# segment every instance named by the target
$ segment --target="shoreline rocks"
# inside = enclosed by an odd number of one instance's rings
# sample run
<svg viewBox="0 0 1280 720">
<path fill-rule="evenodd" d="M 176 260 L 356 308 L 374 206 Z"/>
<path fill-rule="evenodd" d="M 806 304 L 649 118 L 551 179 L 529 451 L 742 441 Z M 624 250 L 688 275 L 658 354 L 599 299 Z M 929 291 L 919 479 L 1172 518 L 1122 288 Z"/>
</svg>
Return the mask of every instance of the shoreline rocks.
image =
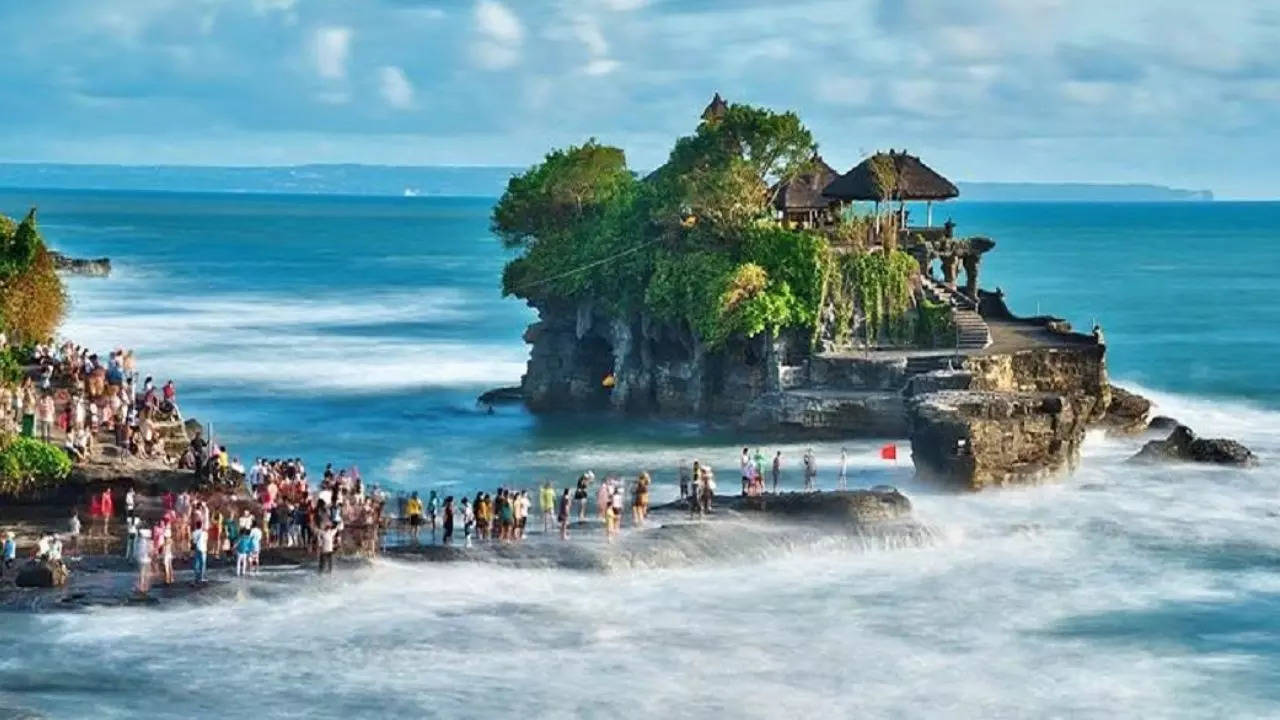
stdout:
<svg viewBox="0 0 1280 720">
<path fill-rule="evenodd" d="M 94 277 L 105 277 L 110 275 L 111 269 L 110 259 L 105 257 L 92 259 L 73 258 L 56 251 L 51 251 L 50 254 L 56 270 L 69 273 Z"/>
<path fill-rule="evenodd" d="M 1055 393 L 1037 393 L 947 390 L 926 394 L 914 399 L 910 406 L 912 456 L 918 475 L 924 479 L 967 490 L 1037 482 L 1053 474 L 1075 468 L 1094 402 L 1092 398 L 1069 399 Z"/>
<path fill-rule="evenodd" d="M 1184 425 L 1177 425 L 1166 439 L 1149 441 L 1128 462 L 1142 464 L 1152 464 L 1176 462 L 1226 465 L 1240 467 L 1253 467 L 1259 464 L 1257 456 L 1241 443 L 1228 439 L 1209 439 L 1197 437 L 1191 429 Z"/>
</svg>

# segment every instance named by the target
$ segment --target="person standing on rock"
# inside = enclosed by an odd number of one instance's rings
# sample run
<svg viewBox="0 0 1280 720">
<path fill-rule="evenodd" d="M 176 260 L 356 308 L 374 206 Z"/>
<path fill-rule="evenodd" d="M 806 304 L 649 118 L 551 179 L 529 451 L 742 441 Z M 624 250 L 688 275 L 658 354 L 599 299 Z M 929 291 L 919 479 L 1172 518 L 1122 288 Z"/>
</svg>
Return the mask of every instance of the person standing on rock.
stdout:
<svg viewBox="0 0 1280 720">
<path fill-rule="evenodd" d="M 191 534 L 191 542 L 193 553 L 192 563 L 194 582 L 202 585 L 205 581 L 205 577 L 207 564 L 208 534 L 203 523 L 198 521 L 194 524 Z"/>
<path fill-rule="evenodd" d="M 846 448 L 842 447 L 840 458 L 840 467 L 837 488 L 841 490 L 847 490 L 847 479 L 848 457 Z"/>
<path fill-rule="evenodd" d="M 568 539 L 568 525 L 572 504 L 572 500 L 570 494 L 570 489 L 565 487 L 559 501 L 557 518 L 559 523 L 560 537 L 563 541 Z"/>
<path fill-rule="evenodd" d="M 152 561 L 151 554 L 151 544 L 145 530 L 137 535 L 134 546 L 134 558 L 138 568 L 139 576 L 137 590 L 143 594 L 149 593 Z"/>
<path fill-rule="evenodd" d="M 546 480 L 540 490 L 539 495 L 539 504 L 543 515 L 544 525 L 544 533 L 550 533 L 555 512 L 556 498 L 555 490 L 550 480 Z"/>
<path fill-rule="evenodd" d="M 333 557 L 337 532 L 337 528 L 330 523 L 326 522 L 319 531 L 318 535 L 319 547 L 319 555 L 318 572 L 321 574 L 327 574 L 332 572 L 333 564 Z"/>
<path fill-rule="evenodd" d="M 411 494 L 405 504 L 405 511 L 408 520 L 411 543 L 418 544 L 420 539 L 420 532 L 423 519 L 423 505 L 416 491 Z"/>
<path fill-rule="evenodd" d="M 428 499 L 426 507 L 426 513 L 430 523 L 432 535 L 432 542 L 435 542 L 437 530 L 440 521 L 441 509 L 441 501 L 437 492 L 432 490 Z"/>
<path fill-rule="evenodd" d="M 780 449 L 775 455 L 772 462 L 772 493 L 777 494 L 779 486 L 782 462 Z"/>
<path fill-rule="evenodd" d="M 582 474 L 578 479 L 574 493 L 574 499 L 578 501 L 579 505 L 579 511 L 578 516 L 579 522 L 585 522 L 589 487 L 590 483 L 590 472 Z"/>
<path fill-rule="evenodd" d="M 6 531 L 5 537 L 0 554 L 0 577 L 3 577 L 5 572 L 12 569 L 16 560 L 16 543 L 15 536 L 13 531 Z"/>
<path fill-rule="evenodd" d="M 752 480 L 753 470 L 749 449 L 745 446 L 742 450 L 740 459 L 741 477 L 742 486 L 741 491 L 741 495 L 745 497 L 748 493 L 748 489 Z"/>
<path fill-rule="evenodd" d="M 817 469 L 816 460 L 812 448 L 808 448 L 803 458 L 804 474 L 805 479 L 804 486 L 805 491 L 807 492 L 816 490 L 816 481 Z"/>
</svg>

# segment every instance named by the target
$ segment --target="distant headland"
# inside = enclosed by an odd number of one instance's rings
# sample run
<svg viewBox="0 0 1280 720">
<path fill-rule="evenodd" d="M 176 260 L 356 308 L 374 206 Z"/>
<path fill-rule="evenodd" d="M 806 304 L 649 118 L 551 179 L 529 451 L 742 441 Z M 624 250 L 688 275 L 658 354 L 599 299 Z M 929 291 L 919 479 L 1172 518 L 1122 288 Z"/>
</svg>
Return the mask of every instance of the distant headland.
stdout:
<svg viewBox="0 0 1280 720">
<path fill-rule="evenodd" d="M 498 197 L 511 176 L 521 173 L 526 168 L 511 166 L 389 166 L 348 164 L 242 167 L 190 166 L 142 166 L 40 163 L 26 164 L 0 163 L 0 187 L 159 192 L 215 192 L 277 194 L 430 197 Z M 1211 190 L 1186 190 L 1151 184 L 956 182 L 965 201 L 1018 202 L 1161 202 L 1214 200 Z"/>
</svg>

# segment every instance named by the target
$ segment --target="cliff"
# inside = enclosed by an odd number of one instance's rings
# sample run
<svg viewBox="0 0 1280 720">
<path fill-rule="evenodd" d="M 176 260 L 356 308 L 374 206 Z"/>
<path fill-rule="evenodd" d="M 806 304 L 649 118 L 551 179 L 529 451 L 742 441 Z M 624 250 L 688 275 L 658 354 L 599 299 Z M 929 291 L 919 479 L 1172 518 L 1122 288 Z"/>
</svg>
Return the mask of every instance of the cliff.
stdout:
<svg viewBox="0 0 1280 720">
<path fill-rule="evenodd" d="M 863 350 L 815 353 L 801 334 L 733 340 L 716 349 L 707 348 L 688 332 L 641 315 L 620 321 L 585 305 L 541 306 L 538 320 L 524 335 L 533 348 L 521 390 L 526 403 L 533 411 L 590 410 L 700 418 L 729 423 L 754 430 L 822 437 L 909 437 L 918 474 L 961 490 L 1038 481 L 1075 466 L 1087 427 L 1100 425 L 1125 434 L 1145 427 L 1149 402 L 1109 385 L 1103 344 L 1091 335 L 1076 333 L 1060 318 L 1016 318 L 998 295 L 984 294 L 980 309 L 993 341 L 987 347 L 963 350 Z M 603 381 L 612 374 L 613 387 Z"/>
</svg>

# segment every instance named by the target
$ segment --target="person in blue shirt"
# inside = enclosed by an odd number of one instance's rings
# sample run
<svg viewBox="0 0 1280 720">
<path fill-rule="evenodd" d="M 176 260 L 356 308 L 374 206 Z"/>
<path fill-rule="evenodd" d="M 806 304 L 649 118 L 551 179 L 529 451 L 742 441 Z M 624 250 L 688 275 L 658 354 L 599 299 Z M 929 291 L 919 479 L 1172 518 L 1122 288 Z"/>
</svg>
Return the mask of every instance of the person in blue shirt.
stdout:
<svg viewBox="0 0 1280 720">
<path fill-rule="evenodd" d="M 7 531 L 3 543 L 2 560 L 0 560 L 0 577 L 3 577 L 4 573 L 12 568 L 16 559 L 16 541 L 13 531 Z"/>
</svg>

